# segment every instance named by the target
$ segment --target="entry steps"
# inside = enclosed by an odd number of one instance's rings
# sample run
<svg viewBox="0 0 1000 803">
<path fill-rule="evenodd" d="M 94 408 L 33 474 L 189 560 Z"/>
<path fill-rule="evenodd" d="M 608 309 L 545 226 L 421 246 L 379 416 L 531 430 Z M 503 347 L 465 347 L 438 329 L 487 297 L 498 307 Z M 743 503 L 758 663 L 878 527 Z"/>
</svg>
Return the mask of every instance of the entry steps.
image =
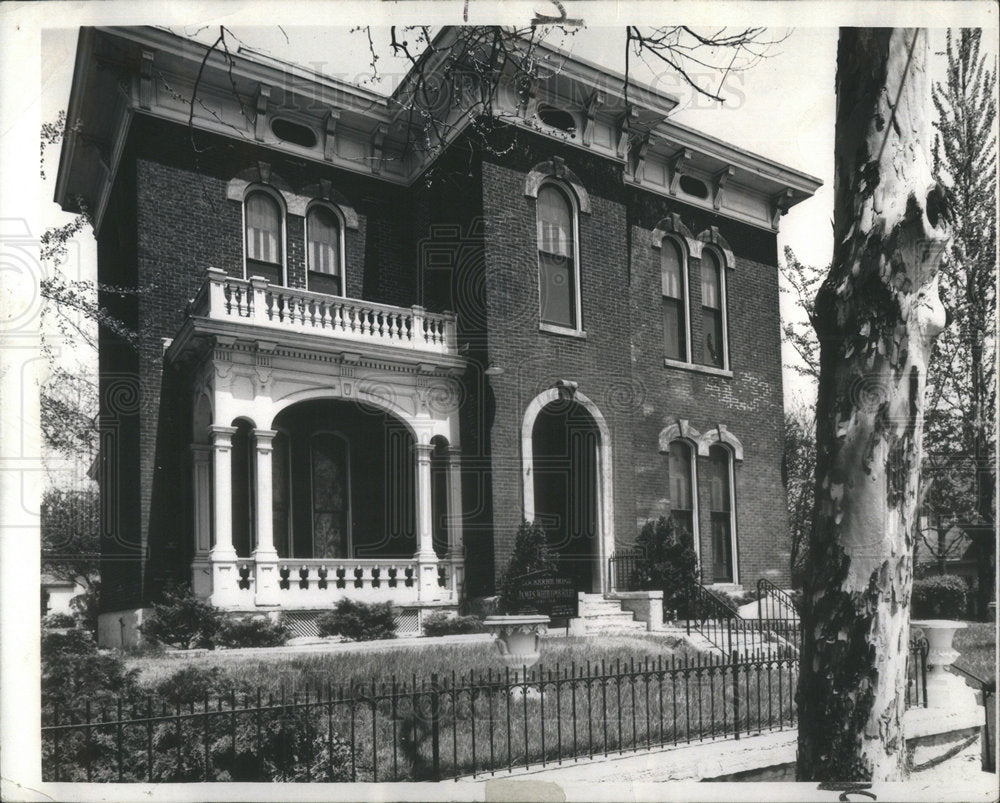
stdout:
<svg viewBox="0 0 1000 803">
<path fill-rule="evenodd" d="M 607 599 L 600 593 L 579 593 L 578 616 L 584 623 L 586 634 L 633 632 L 644 632 L 648 629 L 646 623 L 635 619 L 634 612 L 622 610 L 621 601 L 616 599 Z"/>
</svg>

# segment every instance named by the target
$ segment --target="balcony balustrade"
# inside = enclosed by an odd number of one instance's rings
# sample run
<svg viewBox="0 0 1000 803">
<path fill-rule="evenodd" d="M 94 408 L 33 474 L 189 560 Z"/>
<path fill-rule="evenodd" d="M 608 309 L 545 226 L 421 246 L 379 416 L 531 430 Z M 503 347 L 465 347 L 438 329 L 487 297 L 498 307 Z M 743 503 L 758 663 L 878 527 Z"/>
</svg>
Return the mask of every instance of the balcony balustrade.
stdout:
<svg viewBox="0 0 1000 803">
<path fill-rule="evenodd" d="M 376 345 L 435 355 L 458 356 L 455 313 L 428 313 L 420 305 L 406 308 L 316 293 L 305 290 L 268 284 L 264 278 L 256 277 L 246 280 L 232 277 L 217 268 L 209 268 L 207 280 L 188 307 L 189 316 L 223 322 L 243 323 L 280 332 L 309 334 L 333 340 Z"/>
</svg>

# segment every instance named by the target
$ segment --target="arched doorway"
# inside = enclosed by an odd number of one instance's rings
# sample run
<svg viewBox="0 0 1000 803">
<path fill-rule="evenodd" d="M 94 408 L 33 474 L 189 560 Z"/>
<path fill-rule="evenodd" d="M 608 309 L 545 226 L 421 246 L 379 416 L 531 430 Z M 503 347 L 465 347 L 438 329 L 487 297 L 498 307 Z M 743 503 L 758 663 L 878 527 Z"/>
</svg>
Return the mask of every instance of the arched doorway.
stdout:
<svg viewBox="0 0 1000 803">
<path fill-rule="evenodd" d="M 322 399 L 298 402 L 282 410 L 273 420 L 272 501 L 274 546 L 280 558 L 312 559 L 336 558 L 355 559 L 392 555 L 409 556 L 416 551 L 414 438 L 409 428 L 392 414 L 350 401 Z"/>
<path fill-rule="evenodd" d="M 590 592 L 601 589 L 602 484 L 600 458 L 601 434 L 595 419 L 581 403 L 557 398 L 541 407 L 535 418 L 531 433 L 534 521 L 545 528 L 551 548 L 557 557 L 560 573 L 572 580 L 577 590 Z"/>
</svg>

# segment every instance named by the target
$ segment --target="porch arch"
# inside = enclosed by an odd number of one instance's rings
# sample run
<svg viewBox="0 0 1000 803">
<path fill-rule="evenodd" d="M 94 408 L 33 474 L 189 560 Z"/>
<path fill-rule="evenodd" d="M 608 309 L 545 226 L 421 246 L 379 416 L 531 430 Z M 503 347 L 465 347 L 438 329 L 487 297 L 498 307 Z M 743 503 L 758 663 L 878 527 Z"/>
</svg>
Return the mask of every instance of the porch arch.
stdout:
<svg viewBox="0 0 1000 803">
<path fill-rule="evenodd" d="M 523 510 L 525 520 L 533 521 L 536 515 L 534 484 L 534 452 L 533 437 L 535 424 L 543 409 L 552 403 L 560 400 L 571 401 L 579 405 L 590 415 L 598 431 L 597 456 L 598 500 L 600 507 L 597 517 L 597 522 L 600 529 L 597 540 L 597 569 L 595 573 L 601 591 L 608 590 L 607 571 L 607 560 L 614 548 L 613 473 L 612 448 L 610 431 L 605 418 L 595 403 L 569 383 L 560 383 L 555 387 L 543 391 L 530 402 L 523 418 L 521 436 Z"/>
</svg>

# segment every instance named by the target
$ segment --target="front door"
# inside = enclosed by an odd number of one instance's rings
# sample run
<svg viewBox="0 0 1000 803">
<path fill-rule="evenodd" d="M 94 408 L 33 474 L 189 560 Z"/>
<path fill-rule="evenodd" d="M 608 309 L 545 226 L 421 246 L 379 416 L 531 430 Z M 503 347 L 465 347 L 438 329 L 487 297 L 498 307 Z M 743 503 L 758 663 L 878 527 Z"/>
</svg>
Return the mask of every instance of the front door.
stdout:
<svg viewBox="0 0 1000 803">
<path fill-rule="evenodd" d="M 599 552 L 600 522 L 598 451 L 599 433 L 593 420 L 583 407 L 575 403 L 556 401 L 542 410 L 535 422 L 532 449 L 535 489 L 535 519 L 546 531 L 550 546 L 557 557 L 559 574 L 571 580 L 578 591 L 600 591 L 597 564 Z"/>
</svg>

